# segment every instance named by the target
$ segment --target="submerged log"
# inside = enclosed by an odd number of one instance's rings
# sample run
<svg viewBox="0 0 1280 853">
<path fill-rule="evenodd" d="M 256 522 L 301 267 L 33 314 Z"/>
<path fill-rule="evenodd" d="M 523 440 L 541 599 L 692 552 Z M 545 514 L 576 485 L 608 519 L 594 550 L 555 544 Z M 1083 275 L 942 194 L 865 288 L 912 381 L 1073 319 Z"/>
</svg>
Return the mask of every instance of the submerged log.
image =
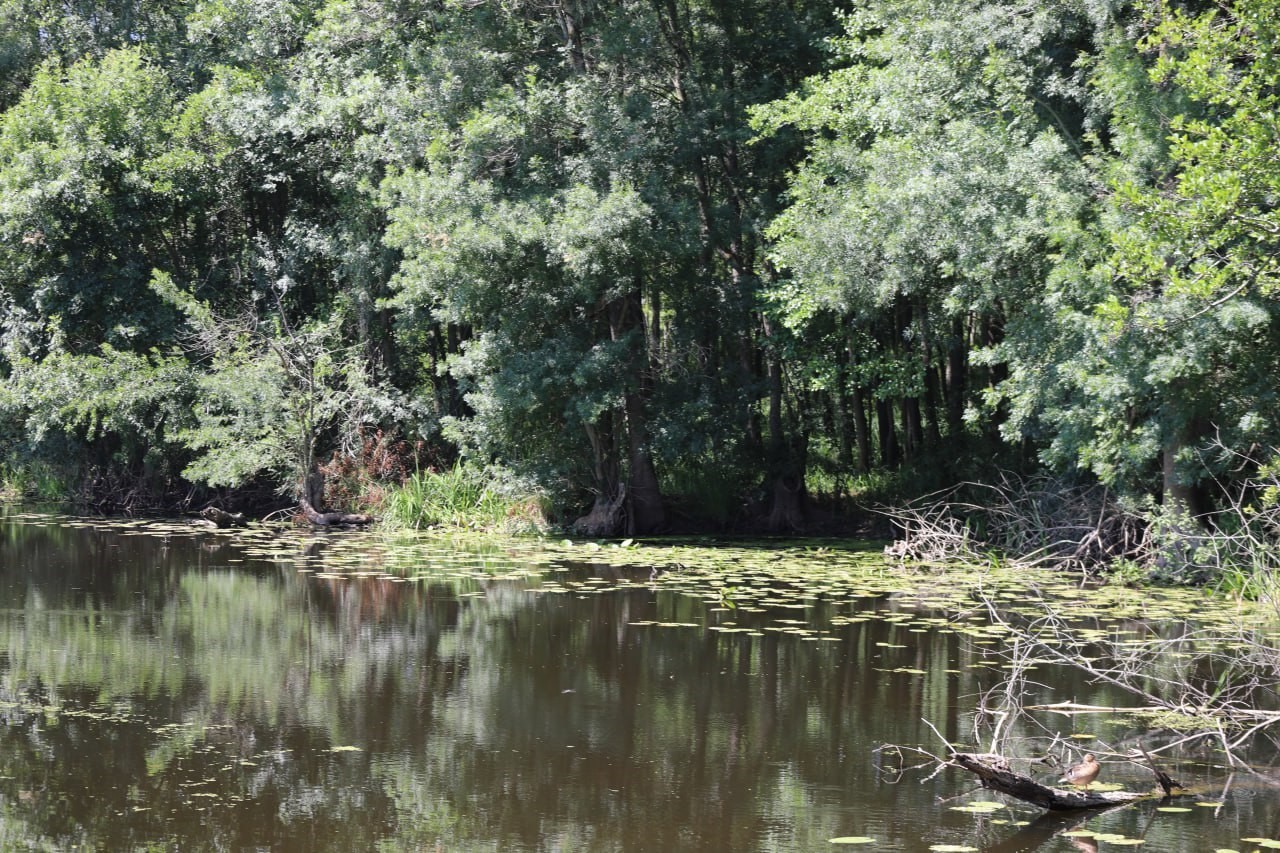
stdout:
<svg viewBox="0 0 1280 853">
<path fill-rule="evenodd" d="M 311 524 L 315 526 L 358 525 L 366 525 L 374 522 L 374 517 L 370 515 L 335 512 L 318 512 L 308 500 L 304 498 L 300 502 L 300 507 L 304 515 Z"/>
<path fill-rule="evenodd" d="M 1010 770 L 1006 761 L 998 756 L 963 753 L 953 753 L 951 759 L 956 765 L 977 775 L 984 787 L 1053 811 L 1107 808 L 1149 798 L 1154 794 L 1117 791 L 1068 790 L 1050 787 Z"/>
</svg>

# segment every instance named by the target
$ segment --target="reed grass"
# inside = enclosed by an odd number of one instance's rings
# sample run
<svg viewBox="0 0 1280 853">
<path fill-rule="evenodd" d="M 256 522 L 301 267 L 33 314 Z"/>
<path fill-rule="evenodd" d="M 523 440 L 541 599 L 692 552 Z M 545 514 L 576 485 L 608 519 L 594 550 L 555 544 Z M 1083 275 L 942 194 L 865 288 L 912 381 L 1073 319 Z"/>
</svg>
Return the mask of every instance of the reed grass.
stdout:
<svg viewBox="0 0 1280 853">
<path fill-rule="evenodd" d="M 388 491 L 384 497 L 380 515 L 389 526 L 417 529 L 433 527 L 457 527 L 499 530 L 506 532 L 538 532 L 546 528 L 544 502 L 535 495 L 518 494 L 480 468 L 459 462 L 450 469 L 439 471 L 422 471 L 411 475 L 399 486 Z"/>
</svg>

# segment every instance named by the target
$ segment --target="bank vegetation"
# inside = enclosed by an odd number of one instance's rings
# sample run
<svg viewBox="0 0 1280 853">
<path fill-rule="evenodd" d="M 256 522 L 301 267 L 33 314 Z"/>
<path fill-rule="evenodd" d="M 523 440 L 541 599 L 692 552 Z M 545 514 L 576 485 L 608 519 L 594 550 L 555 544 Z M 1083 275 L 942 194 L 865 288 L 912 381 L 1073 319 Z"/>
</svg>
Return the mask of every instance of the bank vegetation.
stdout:
<svg viewBox="0 0 1280 853">
<path fill-rule="evenodd" d="M 685 530 L 843 532 L 874 523 L 871 505 L 894 504 L 904 559 L 955 554 L 950 540 L 1012 558 L 1221 584 L 1255 595 L 1273 572 L 1280 426 L 1278 305 L 1277 16 L 1266 0 L 1223 2 L 824 0 L 511 0 L 112 0 L 96 4 L 0 0 L 0 476 L 8 494 L 77 500 L 93 509 L 265 509 L 294 505 L 397 517 L 404 523 L 558 524 L 595 537 Z"/>
</svg>

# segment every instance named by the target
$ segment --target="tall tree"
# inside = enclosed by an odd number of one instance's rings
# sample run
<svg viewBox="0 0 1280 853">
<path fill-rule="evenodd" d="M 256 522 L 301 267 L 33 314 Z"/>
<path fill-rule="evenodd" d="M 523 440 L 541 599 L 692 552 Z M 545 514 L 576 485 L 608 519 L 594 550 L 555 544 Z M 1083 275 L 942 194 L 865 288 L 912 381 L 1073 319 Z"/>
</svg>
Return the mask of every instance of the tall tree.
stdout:
<svg viewBox="0 0 1280 853">
<path fill-rule="evenodd" d="M 884 463 L 917 455 L 926 447 L 936 450 L 943 434 L 952 448 L 962 436 L 962 415 L 980 405 L 983 388 L 995 386 L 1006 374 L 999 363 L 974 364 L 973 350 L 996 343 L 1025 306 L 1033 305 L 1051 264 L 1056 223 L 1081 216 L 1087 196 L 1086 171 L 1080 159 L 1086 101 L 1076 64 L 1107 21 L 1091 19 L 1084 4 L 1058 4 L 1042 10 L 1005 2 L 939 4 L 888 0 L 851 15 L 837 47 L 844 68 L 808 80 L 801 91 L 756 112 L 756 127 L 773 135 L 793 127 L 812 136 L 807 160 L 792 178 L 788 209 L 771 223 L 774 261 L 789 274 L 769 291 L 783 321 L 805 341 L 817 343 L 834 322 L 847 337 L 844 397 L 875 400 Z"/>
<path fill-rule="evenodd" d="M 108 52 L 101 60 L 85 59 L 65 69 L 52 60 L 39 71 L 21 99 L 0 118 L 0 291 L 6 344 L 40 351 L 53 337 L 74 352 L 95 348 L 102 341 L 121 348 L 146 347 L 162 338 L 171 321 L 146 288 L 152 267 L 187 265 L 177 235 L 184 222 L 183 198 L 189 176 L 184 159 L 167 157 L 169 123 L 177 98 L 164 72 L 135 48 Z"/>
<path fill-rule="evenodd" d="M 435 138 L 425 158 L 387 181 L 391 244 L 407 255 L 398 280 L 401 309 L 433 312 L 438 321 L 470 328 L 474 335 L 451 369 L 467 385 L 471 415 L 453 421 L 455 434 L 488 454 L 547 467 L 574 480 L 573 459 L 586 460 L 598 503 L 586 525 L 605 531 L 619 512 L 629 530 L 659 528 L 666 512 L 659 488 L 660 464 L 707 465 L 710 445 L 743 447 L 749 438 L 759 340 L 757 226 L 779 186 L 780 166 L 745 151 L 747 104 L 781 93 L 784 76 L 768 78 L 799 58 L 801 70 L 816 61 L 811 38 L 795 10 L 778 11 L 775 4 L 639 2 L 611 6 L 571 3 L 468 9 L 449 25 L 433 61 L 460 63 L 458 96 L 469 98 L 470 111 L 446 100 L 422 121 Z M 769 26 L 788 37 L 766 52 L 744 34 Z M 781 400 L 773 394 L 770 412 L 781 438 Z M 772 356 L 768 370 L 781 386 L 779 362 Z M 472 46 L 463 59 L 455 40 Z M 516 54 L 497 50 L 519 43 Z"/>
<path fill-rule="evenodd" d="M 1252 3 L 1201 13 L 1156 9 L 1141 20 L 1147 35 L 1137 42 L 1115 35 L 1093 69 L 1093 83 L 1107 118 L 1094 165 L 1100 200 L 1094 220 L 1061 232 L 1062 258 L 1040 297 L 1034 317 L 1000 348 L 1013 373 L 1002 389 L 1014 410 L 1013 429 L 1041 431 L 1047 461 L 1056 466 L 1079 465 L 1133 495 L 1155 495 L 1172 515 L 1197 515 L 1211 509 L 1212 491 L 1231 481 L 1220 451 L 1239 452 L 1276 442 L 1273 380 L 1278 362 L 1273 276 L 1274 235 L 1268 233 L 1274 170 L 1263 152 L 1274 141 L 1263 116 L 1269 107 L 1276 72 L 1265 48 L 1271 12 Z"/>
</svg>

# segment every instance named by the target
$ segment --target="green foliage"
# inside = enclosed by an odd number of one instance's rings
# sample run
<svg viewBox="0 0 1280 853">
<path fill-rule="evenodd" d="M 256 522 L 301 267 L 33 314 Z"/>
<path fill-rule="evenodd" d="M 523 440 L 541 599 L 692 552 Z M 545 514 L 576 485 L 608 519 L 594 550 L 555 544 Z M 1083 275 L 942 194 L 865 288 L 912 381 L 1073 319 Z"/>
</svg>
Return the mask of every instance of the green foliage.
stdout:
<svg viewBox="0 0 1280 853">
<path fill-rule="evenodd" d="M 0 462 L 0 501 L 15 502 L 30 500 L 39 503 L 55 503 L 61 501 L 74 490 L 74 483 L 68 481 L 49 463 L 28 456 L 22 459 L 6 459 Z"/>
<path fill-rule="evenodd" d="M 238 486 L 265 474 L 284 491 L 305 497 L 307 478 L 316 470 L 323 443 L 338 447 L 355 445 L 363 428 L 376 424 L 379 417 L 394 414 L 398 402 L 393 392 L 371 379 L 359 355 L 341 344 L 339 318 L 294 328 L 278 302 L 274 315 L 220 318 L 205 304 L 177 288 L 170 278 L 158 273 L 153 283 L 155 290 L 185 314 L 192 330 L 191 351 L 206 364 L 195 376 L 194 423 L 176 437 L 197 454 L 183 475 L 212 486 Z"/>
<path fill-rule="evenodd" d="M 770 133 L 790 124 L 820 133 L 790 186 L 791 206 L 771 224 L 776 256 L 793 274 L 774 294 L 791 323 L 802 323 L 819 309 L 864 316 L 889 307 L 897 296 L 923 294 L 948 313 L 991 310 L 997 303 L 1021 298 L 1043 278 L 1046 238 L 1056 220 L 1075 216 L 1083 203 L 1083 175 L 1073 149 L 1075 128 L 1064 126 L 1047 93 L 1070 89 L 1071 80 L 1042 53 L 1049 42 L 1069 42 L 1084 25 L 1069 6 L 1029 17 L 1001 4 L 927 4 L 903 0 L 883 3 L 850 17 L 837 49 L 848 67 L 808 81 L 803 94 L 756 111 L 756 127 Z"/>
<path fill-rule="evenodd" d="M 0 0 L 0 110 L 9 107 L 30 83 L 39 65 L 47 59 L 67 65 L 88 57 L 99 60 L 111 50 L 143 44 L 159 53 L 181 51 L 185 17 L 192 3 L 188 0 L 106 0 L 67 2 L 60 0 Z"/>
<path fill-rule="evenodd" d="M 33 441 L 39 442 L 47 433 L 58 431 L 79 434 L 90 441 L 104 434 L 159 429 L 156 439 L 164 441 L 164 428 L 180 428 L 184 420 L 178 403 L 190 390 L 188 374 L 181 359 L 156 354 L 142 355 L 120 352 L 105 344 L 97 354 L 77 357 L 60 350 L 40 360 L 20 358 L 11 362 L 12 372 L 0 392 L 0 410 L 25 417 L 25 429 Z"/>
<path fill-rule="evenodd" d="M 1189 16 L 1179 12 L 1151 21 L 1151 35 L 1127 49 L 1113 43 L 1099 60 L 1093 82 L 1104 95 L 1116 153 L 1101 152 L 1090 164 L 1113 191 L 1100 202 L 1092 219 L 1058 233 L 1064 254 L 1046 281 L 1032 320 L 992 351 L 990 358 L 1008 360 L 1011 377 L 993 396 L 1008 403 L 1014 416 L 1003 426 L 1008 437 L 1039 432 L 1045 439 L 1044 459 L 1055 466 L 1078 465 L 1132 494 L 1190 487 L 1224 472 L 1207 449 L 1212 441 L 1234 450 L 1277 441 L 1274 378 L 1278 356 L 1275 307 L 1268 295 L 1268 269 L 1273 260 L 1265 228 L 1245 236 L 1275 190 L 1265 163 L 1250 163 L 1244 153 L 1264 144 L 1265 124 L 1252 121 L 1268 97 L 1249 88 L 1272 72 L 1261 58 L 1240 78 L 1239 113 L 1225 113 L 1224 69 L 1249 53 L 1256 3 L 1236 4 L 1225 29 L 1219 15 Z M 1253 189 L 1242 195 L 1235 188 L 1245 172 Z"/>
<path fill-rule="evenodd" d="M 232 62 L 257 69 L 274 69 L 275 63 L 299 50 L 311 26 L 316 9 L 324 4 L 318 0 L 205 0 L 198 0 L 185 22 L 190 41 L 200 50 L 207 53 L 206 62 Z"/>
<path fill-rule="evenodd" d="M 1138 219 L 1155 245 L 1142 252 L 1127 242 L 1124 259 L 1134 266 L 1121 271 L 1138 280 L 1165 278 L 1170 296 L 1188 296 L 1201 306 L 1247 292 L 1271 296 L 1278 285 L 1275 249 L 1280 227 L 1274 200 L 1280 185 L 1280 169 L 1272 155 L 1280 139 L 1270 117 L 1280 105 L 1275 83 L 1280 80 L 1280 60 L 1271 49 L 1280 33 L 1280 23 L 1271 4 L 1257 0 L 1240 0 L 1224 8 L 1197 15 L 1171 8 L 1140 46 L 1159 55 L 1149 71 L 1154 84 L 1177 87 L 1190 106 L 1170 117 L 1170 158 L 1174 167 L 1173 184 L 1155 193 L 1152 188 L 1131 185 L 1120 188 L 1125 199 L 1140 214 Z"/>
<path fill-rule="evenodd" d="M 184 178 L 171 162 L 157 159 L 165 145 L 167 119 L 175 97 L 164 73 L 136 48 L 108 52 L 100 61 L 85 59 L 66 69 L 51 61 L 42 67 L 17 103 L 0 119 L 0 296 L 6 307 L 6 337 L 21 343 L 22 317 L 60 334 L 71 351 L 94 350 L 101 342 L 123 348 L 148 347 L 163 329 L 167 316 L 146 288 L 150 267 L 164 255 L 166 215 L 157 213 L 172 208 L 169 197 Z M 37 335 L 31 345 L 47 343 Z"/>
<path fill-rule="evenodd" d="M 1223 457 L 1253 446 L 1280 446 L 1277 205 L 1278 20 L 1266 0 L 1212 6 L 875 0 L 845 14 L 830 0 L 654 3 L 435 3 L 382 0 L 117 0 L 99 4 L 0 0 L 0 429 L 5 459 L 32 453 L 51 470 L 183 470 L 190 480 L 229 487 L 265 477 L 294 490 L 321 458 L 356 456 L 362 430 L 385 426 L 442 459 L 461 455 L 517 473 L 569 502 L 661 501 L 664 490 L 720 524 L 775 494 L 774 481 L 808 476 L 807 494 L 924 489 L 974 475 L 992 458 L 1094 477 L 1136 502 L 1148 497 L 1198 513 L 1242 477 Z"/>
<path fill-rule="evenodd" d="M 437 526 L 467 527 L 518 533 L 540 532 L 547 527 L 542 502 L 527 486 L 502 479 L 476 465 L 459 462 L 445 472 L 425 471 L 412 474 L 399 486 L 388 491 L 379 508 L 386 523 L 394 527 L 421 528 Z"/>
<path fill-rule="evenodd" d="M 60 349 L 40 359 L 11 357 L 9 377 L 0 386 L 0 423 L 11 440 L 1 443 L 0 469 L 8 491 L 45 500 L 64 500 L 76 491 L 88 467 L 116 468 L 130 471 L 136 489 L 154 499 L 161 496 L 183 461 L 178 436 L 189 422 L 188 403 L 194 390 L 185 362 L 174 355 L 126 353 L 105 345 L 96 353 L 77 356 Z"/>
</svg>

